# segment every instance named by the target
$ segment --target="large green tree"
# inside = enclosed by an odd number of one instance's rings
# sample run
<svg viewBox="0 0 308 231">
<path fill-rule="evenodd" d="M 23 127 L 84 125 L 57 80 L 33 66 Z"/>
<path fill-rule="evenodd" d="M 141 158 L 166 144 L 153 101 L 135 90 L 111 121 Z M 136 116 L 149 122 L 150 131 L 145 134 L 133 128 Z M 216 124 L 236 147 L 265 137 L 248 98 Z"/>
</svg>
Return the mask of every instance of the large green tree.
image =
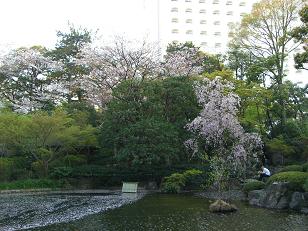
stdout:
<svg viewBox="0 0 308 231">
<path fill-rule="evenodd" d="M 50 164 L 57 160 L 63 160 L 73 155 L 84 154 L 82 155 L 88 154 L 89 147 L 93 148 L 97 148 L 96 131 L 92 126 L 88 125 L 79 126 L 75 124 L 75 121 L 71 118 L 62 110 L 55 110 L 54 112 L 50 113 L 38 111 L 32 114 L 25 115 L 21 115 L 11 112 L 0 112 L 0 144 L 2 147 L 2 153 L 6 154 L 6 156 L 24 156 L 31 160 L 32 166 L 35 169 L 44 176 L 48 175 Z"/>
<path fill-rule="evenodd" d="M 294 58 L 295 60 L 296 65 L 294 66 L 298 69 L 301 69 L 308 70 L 308 67 L 304 65 L 306 64 L 307 66 L 308 60 L 308 5 L 305 5 L 301 10 L 299 13 L 302 24 L 301 26 L 294 28 L 294 29 L 291 34 L 295 39 L 295 40 L 300 42 L 303 46 L 303 52 L 296 54 Z"/>
<path fill-rule="evenodd" d="M 194 117 L 198 112 L 198 107 L 192 86 L 192 80 L 185 78 L 166 78 L 168 79 L 151 81 L 147 80 L 142 81 L 134 80 L 129 80 L 122 82 L 119 86 L 114 89 L 113 98 L 109 104 L 101 128 L 101 142 L 103 150 L 113 156 L 117 164 L 130 168 L 164 168 L 187 159 L 183 143 L 187 138 L 187 133 L 183 126 Z"/>
<path fill-rule="evenodd" d="M 284 95 L 283 84 L 285 72 L 286 57 L 298 46 L 292 42 L 292 37 L 288 36 L 295 26 L 296 19 L 298 11 L 302 4 L 300 0 L 263 0 L 254 5 L 251 13 L 243 17 L 243 19 L 237 31 L 233 33 L 234 38 L 232 43 L 244 50 L 261 64 L 267 64 L 265 65 L 258 65 L 257 71 L 262 70 L 262 74 L 270 81 L 271 87 L 275 87 L 276 91 L 277 99 L 280 108 L 279 113 L 280 122 L 282 125 L 286 123 L 287 118 L 286 111 L 286 103 Z"/>
<path fill-rule="evenodd" d="M 81 77 L 87 73 L 87 69 L 83 66 L 78 64 L 77 60 L 80 58 L 81 51 L 83 47 L 92 42 L 92 36 L 90 31 L 85 28 L 77 28 L 72 25 L 70 25 L 68 32 L 59 31 L 57 32 L 58 40 L 54 50 L 49 52 L 49 56 L 53 58 L 54 60 L 62 62 L 63 66 L 62 71 L 57 73 L 56 76 L 58 80 L 66 89 L 64 95 L 68 102 L 71 102 L 72 100 L 77 98 L 80 102 L 83 98 L 83 91 L 80 85 L 82 81 Z"/>
</svg>

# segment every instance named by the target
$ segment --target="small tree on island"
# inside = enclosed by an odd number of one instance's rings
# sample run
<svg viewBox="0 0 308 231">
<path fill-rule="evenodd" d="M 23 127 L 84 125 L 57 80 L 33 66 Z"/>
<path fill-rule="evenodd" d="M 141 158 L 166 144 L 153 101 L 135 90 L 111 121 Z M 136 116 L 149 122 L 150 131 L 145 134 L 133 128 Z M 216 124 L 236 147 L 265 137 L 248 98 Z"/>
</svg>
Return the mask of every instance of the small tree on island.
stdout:
<svg viewBox="0 0 308 231">
<path fill-rule="evenodd" d="M 240 97 L 231 91 L 235 88 L 231 82 L 224 80 L 219 76 L 212 80 L 206 79 L 196 83 L 194 87 L 198 102 L 202 106 L 202 110 L 194 120 L 186 125 L 187 129 L 193 134 L 193 137 L 185 142 L 185 146 L 193 152 L 192 157 L 198 156 L 203 158 L 208 157 L 211 169 L 211 177 L 210 184 L 216 188 L 219 192 L 224 189 L 230 177 L 235 177 L 239 179 L 245 179 L 251 172 L 255 172 L 255 168 L 258 163 L 260 158 L 263 154 L 262 149 L 263 145 L 260 136 L 254 133 L 246 133 L 237 118 L 238 108 L 240 104 Z M 203 156 L 202 153 L 208 153 Z"/>
</svg>

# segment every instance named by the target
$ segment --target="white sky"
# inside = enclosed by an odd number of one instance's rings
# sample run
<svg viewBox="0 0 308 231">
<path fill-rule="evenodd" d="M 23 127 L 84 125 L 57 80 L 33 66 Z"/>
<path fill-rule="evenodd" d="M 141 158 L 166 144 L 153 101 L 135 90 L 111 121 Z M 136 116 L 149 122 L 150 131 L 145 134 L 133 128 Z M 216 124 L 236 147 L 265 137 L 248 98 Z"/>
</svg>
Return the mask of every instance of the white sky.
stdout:
<svg viewBox="0 0 308 231">
<path fill-rule="evenodd" d="M 8 46 L 13 47 L 39 45 L 50 47 L 54 46 L 57 38 L 56 33 L 57 30 L 67 30 L 69 22 L 76 26 L 80 26 L 95 30 L 99 29 L 98 33 L 104 39 L 116 35 L 121 35 L 133 39 L 140 39 L 153 36 L 155 32 L 153 28 L 155 21 L 155 13 L 146 8 L 145 0 L 0 0 L 0 26 L 1 30 L 0 43 L 0 49 Z M 144 15 L 153 13 L 153 17 L 144 17 Z"/>
</svg>

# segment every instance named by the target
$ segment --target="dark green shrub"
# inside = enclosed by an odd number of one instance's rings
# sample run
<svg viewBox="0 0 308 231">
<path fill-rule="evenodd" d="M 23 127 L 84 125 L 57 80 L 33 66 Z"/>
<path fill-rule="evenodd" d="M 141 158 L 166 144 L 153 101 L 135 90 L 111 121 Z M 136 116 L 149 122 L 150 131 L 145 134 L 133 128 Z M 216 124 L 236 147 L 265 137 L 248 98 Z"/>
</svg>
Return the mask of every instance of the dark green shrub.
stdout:
<svg viewBox="0 0 308 231">
<path fill-rule="evenodd" d="M 308 162 L 302 165 L 303 169 L 304 172 L 308 172 Z"/>
<path fill-rule="evenodd" d="M 44 165 L 43 161 L 39 160 L 32 162 L 31 166 L 31 170 L 32 169 L 35 176 L 35 177 L 39 178 L 40 177 L 47 177 L 47 173 L 45 167 L 44 169 Z"/>
<path fill-rule="evenodd" d="M 250 191 L 262 189 L 265 187 L 265 183 L 264 182 L 252 179 L 245 181 L 243 188 L 243 191 L 247 193 Z"/>
<path fill-rule="evenodd" d="M 205 177 L 202 171 L 201 170 L 193 169 L 189 169 L 191 170 L 187 170 L 184 172 L 183 173 L 185 180 L 185 187 L 189 189 L 200 188 L 200 187 L 205 181 Z"/>
<path fill-rule="evenodd" d="M 307 193 L 308 191 L 308 178 L 307 178 L 303 186 L 303 188 Z"/>
<path fill-rule="evenodd" d="M 0 182 L 2 181 L 6 181 L 10 180 L 11 175 L 13 168 L 14 168 L 12 159 L 8 158 L 2 158 L 4 157 L 0 158 Z"/>
<path fill-rule="evenodd" d="M 301 165 L 287 165 L 289 166 L 285 166 L 282 170 L 281 168 L 280 172 L 288 172 L 293 171 L 302 172 L 303 170 L 303 166 Z"/>
<path fill-rule="evenodd" d="M 57 178 L 63 178 L 72 176 L 73 170 L 73 168 L 69 167 L 56 167 L 56 169 L 55 167 L 51 173 L 51 176 Z"/>
<path fill-rule="evenodd" d="M 10 157 L 12 160 L 14 164 L 13 163 L 13 168 L 11 171 L 11 176 L 10 181 L 20 180 L 25 179 L 30 179 L 33 173 L 29 167 L 31 165 L 31 161 L 32 161 L 30 158 L 19 156 L 16 157 Z"/>
<path fill-rule="evenodd" d="M 186 186 L 191 189 L 193 188 L 200 187 L 204 180 L 204 177 L 201 175 L 204 173 L 200 170 L 195 169 L 185 170 L 182 174 L 180 173 L 174 173 L 168 177 L 165 177 L 162 186 L 162 191 L 166 193 L 178 193 Z"/>
<path fill-rule="evenodd" d="M 191 170 L 187 170 L 184 172 L 183 173 L 184 176 L 188 181 L 191 180 L 197 176 L 201 175 L 203 172 L 201 170 L 193 169 L 189 169 Z"/>
<path fill-rule="evenodd" d="M 162 186 L 162 191 L 166 193 L 179 193 L 181 189 L 181 188 L 185 186 L 185 182 L 186 180 L 184 175 L 179 173 L 174 173 L 168 177 L 165 177 Z"/>
<path fill-rule="evenodd" d="M 291 189 L 296 190 L 302 191 L 304 190 L 303 187 L 307 178 L 308 178 L 308 173 L 306 172 L 301 172 L 291 171 L 289 172 L 281 172 L 274 175 L 269 178 L 266 184 L 268 185 L 274 182 L 289 182 L 290 184 Z"/>
<path fill-rule="evenodd" d="M 70 166 L 70 167 L 82 165 L 86 164 L 87 160 L 86 162 L 86 156 L 82 155 L 66 155 L 63 159 L 64 162 L 66 166 Z"/>
<path fill-rule="evenodd" d="M 25 180 L 20 180 L 7 183 L 0 183 L 0 190 L 4 190 L 21 189 L 30 189 L 49 188 L 60 188 L 63 186 L 63 182 L 61 181 L 57 181 L 49 179 L 27 179 Z"/>
</svg>

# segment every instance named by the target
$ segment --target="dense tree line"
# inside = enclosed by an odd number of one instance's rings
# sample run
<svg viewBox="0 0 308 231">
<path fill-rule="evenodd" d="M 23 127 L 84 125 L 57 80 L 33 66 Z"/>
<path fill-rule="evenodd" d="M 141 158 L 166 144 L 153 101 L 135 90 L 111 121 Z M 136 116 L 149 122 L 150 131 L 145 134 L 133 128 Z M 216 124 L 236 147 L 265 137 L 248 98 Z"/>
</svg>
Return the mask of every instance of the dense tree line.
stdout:
<svg viewBox="0 0 308 231">
<path fill-rule="evenodd" d="M 251 173 L 264 158 L 262 152 L 274 164 L 305 161 L 308 157 L 308 111 L 307 88 L 285 80 L 285 60 L 296 45 L 303 44 L 303 52 L 295 56 L 296 67 L 305 70 L 307 39 L 307 7 L 295 0 L 264 0 L 254 6 L 252 13 L 246 16 L 233 34 L 233 38 L 226 56 L 207 54 L 190 42 L 169 44 L 162 60 L 157 46 L 146 42 L 136 43 L 117 37 L 112 45 L 94 45 L 91 31 L 71 26 L 68 32 L 59 32 L 57 45 L 51 51 L 39 46 L 16 49 L 1 57 L 0 70 L 0 93 L 2 108 L 0 115 L 0 173 L 2 181 L 31 177 L 68 177 L 91 176 L 118 177 L 119 182 L 126 177 L 130 179 L 156 180 L 175 171 L 194 167 L 199 168 L 210 163 L 220 171 L 224 171 L 227 162 L 233 164 L 232 168 L 243 167 L 243 160 L 249 159 L 240 175 Z M 296 28 L 294 22 L 300 8 L 301 26 Z"/>
</svg>

